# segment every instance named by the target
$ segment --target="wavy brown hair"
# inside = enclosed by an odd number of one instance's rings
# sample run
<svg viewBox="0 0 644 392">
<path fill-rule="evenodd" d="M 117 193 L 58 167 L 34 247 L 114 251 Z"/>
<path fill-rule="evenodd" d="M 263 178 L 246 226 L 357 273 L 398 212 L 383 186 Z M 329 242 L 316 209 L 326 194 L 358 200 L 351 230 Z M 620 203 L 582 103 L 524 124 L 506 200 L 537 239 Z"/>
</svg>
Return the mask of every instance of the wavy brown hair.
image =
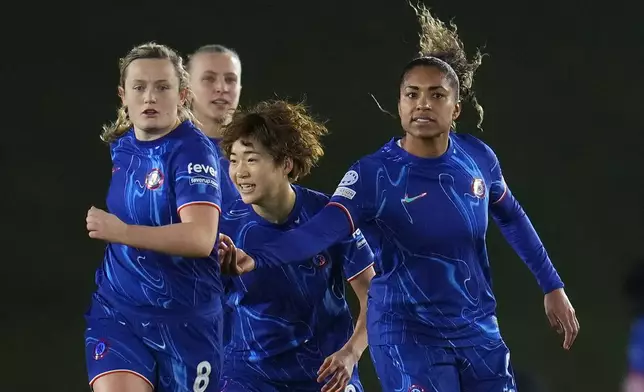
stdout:
<svg viewBox="0 0 644 392">
<path fill-rule="evenodd" d="M 295 104 L 280 100 L 271 100 L 262 102 L 247 110 L 236 113 L 232 121 L 224 130 L 220 145 L 226 156 L 230 157 L 233 144 L 240 139 L 247 143 L 255 140 L 265 147 L 269 152 L 276 164 L 281 164 L 289 157 L 293 162 L 293 169 L 289 174 L 289 181 L 294 182 L 306 176 L 324 154 L 320 138 L 329 133 L 325 125 L 312 117 L 302 103 Z"/>
</svg>

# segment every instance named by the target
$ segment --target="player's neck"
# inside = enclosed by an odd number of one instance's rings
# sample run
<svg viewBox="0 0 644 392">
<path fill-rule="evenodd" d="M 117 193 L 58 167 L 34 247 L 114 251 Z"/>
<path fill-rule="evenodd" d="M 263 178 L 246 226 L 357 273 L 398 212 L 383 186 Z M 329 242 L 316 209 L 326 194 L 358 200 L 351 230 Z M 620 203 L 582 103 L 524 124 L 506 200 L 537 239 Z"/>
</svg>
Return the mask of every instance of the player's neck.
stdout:
<svg viewBox="0 0 644 392">
<path fill-rule="evenodd" d="M 178 120 L 171 126 L 167 128 L 158 129 L 150 130 L 143 130 L 138 128 L 134 125 L 134 133 L 137 140 L 144 141 L 152 141 L 160 138 L 168 134 L 175 129 L 181 124 L 180 120 L 176 119 Z"/>
<path fill-rule="evenodd" d="M 216 138 L 218 139 L 222 137 L 223 128 L 225 125 L 223 123 L 207 117 L 197 115 L 197 119 L 199 123 L 199 127 L 204 134 L 210 138 Z"/>
<path fill-rule="evenodd" d="M 422 158 L 436 158 L 442 156 L 447 150 L 449 146 L 449 132 L 445 132 L 431 138 L 418 138 L 408 133 L 401 141 L 402 148 L 410 154 Z"/>
<path fill-rule="evenodd" d="M 286 183 L 285 186 L 280 187 L 275 194 L 271 195 L 266 201 L 262 201 L 261 204 L 253 204 L 252 207 L 257 214 L 269 222 L 276 224 L 284 223 L 293 209 L 296 201 L 296 195 L 290 183 Z"/>
</svg>

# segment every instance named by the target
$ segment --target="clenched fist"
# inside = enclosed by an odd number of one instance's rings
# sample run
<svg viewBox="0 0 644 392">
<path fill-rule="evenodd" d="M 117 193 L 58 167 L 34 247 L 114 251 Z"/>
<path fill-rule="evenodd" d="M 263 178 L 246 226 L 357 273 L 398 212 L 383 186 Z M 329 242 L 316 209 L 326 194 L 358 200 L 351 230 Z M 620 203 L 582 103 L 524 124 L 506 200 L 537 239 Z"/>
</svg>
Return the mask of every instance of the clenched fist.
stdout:
<svg viewBox="0 0 644 392">
<path fill-rule="evenodd" d="M 92 206 L 88 211 L 86 219 L 86 224 L 89 236 L 91 238 L 103 240 L 109 242 L 118 243 L 122 243 L 126 235 L 127 225 L 116 216 L 105 211 Z"/>
</svg>

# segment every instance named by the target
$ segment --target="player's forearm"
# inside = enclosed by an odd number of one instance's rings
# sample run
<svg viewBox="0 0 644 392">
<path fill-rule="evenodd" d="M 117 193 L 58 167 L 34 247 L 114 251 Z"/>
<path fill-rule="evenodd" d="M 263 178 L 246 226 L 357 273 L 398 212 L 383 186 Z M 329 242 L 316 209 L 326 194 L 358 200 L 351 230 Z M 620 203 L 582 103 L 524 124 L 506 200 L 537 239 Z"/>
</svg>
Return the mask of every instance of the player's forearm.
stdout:
<svg viewBox="0 0 644 392">
<path fill-rule="evenodd" d="M 368 337 L 366 325 L 367 323 L 368 294 L 372 279 L 375 275 L 375 271 L 372 262 L 370 266 L 362 271 L 357 275 L 350 278 L 350 284 L 359 301 L 360 309 L 353 334 L 344 347 L 352 353 L 358 361 L 368 344 Z M 373 254 L 370 259 L 373 260 Z"/>
<path fill-rule="evenodd" d="M 507 241 L 532 272 L 544 293 L 550 292 L 556 289 L 564 287 L 563 283 L 552 263 L 542 242 L 527 215 L 517 201 L 509 192 L 502 201 L 492 207 L 493 216 L 499 227 L 502 234 Z"/>
<path fill-rule="evenodd" d="M 360 313 L 356 322 L 354 332 L 351 337 L 347 342 L 344 347 L 347 350 L 353 354 L 358 361 L 367 347 L 368 343 L 366 324 L 366 314 L 367 308 L 365 303 L 364 307 L 361 302 Z"/>
<path fill-rule="evenodd" d="M 336 206 L 327 206 L 310 220 L 301 226 L 285 233 L 278 239 L 269 243 L 264 243 L 255 248 L 243 249 L 255 260 L 256 268 L 269 267 L 278 267 L 286 264 L 295 263 L 313 257 L 351 234 L 351 226 L 344 212 Z"/>
<path fill-rule="evenodd" d="M 187 222 L 155 227 L 135 225 L 128 225 L 123 243 L 131 247 L 140 248 L 176 256 L 200 258 L 209 256 L 213 250 L 216 240 L 216 235 L 212 236 L 198 224 Z"/>
</svg>

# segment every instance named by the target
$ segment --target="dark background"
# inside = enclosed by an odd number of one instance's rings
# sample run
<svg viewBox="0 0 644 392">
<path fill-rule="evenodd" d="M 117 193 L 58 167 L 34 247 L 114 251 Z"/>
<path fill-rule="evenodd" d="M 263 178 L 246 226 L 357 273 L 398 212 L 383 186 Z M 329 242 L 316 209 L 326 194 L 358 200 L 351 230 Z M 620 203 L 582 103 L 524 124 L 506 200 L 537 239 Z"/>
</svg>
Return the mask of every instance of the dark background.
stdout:
<svg viewBox="0 0 644 392">
<path fill-rule="evenodd" d="M 220 43 L 238 50 L 243 64 L 242 106 L 276 96 L 306 101 L 319 116 L 327 119 L 332 133 L 325 141 L 327 155 L 304 185 L 331 192 L 349 165 L 359 157 L 372 152 L 401 130 L 396 121 L 380 112 L 368 94 L 374 94 L 385 108 L 395 112 L 398 76 L 403 65 L 416 53 L 418 27 L 411 9 L 402 0 L 374 1 L 294 1 L 265 2 L 240 0 L 236 2 L 168 2 L 16 4 L 20 12 L 3 12 L 2 39 L 6 112 L 0 151 L 4 214 L 1 224 L 5 251 L 1 261 L 0 351 L 2 360 L 0 391 L 88 391 L 83 350 L 84 313 L 92 291 L 94 271 L 102 259 L 103 244 L 87 238 L 83 220 L 91 204 L 103 206 L 111 169 L 108 150 L 98 139 L 102 123 L 114 119 L 117 105 L 118 59 L 133 46 L 151 39 L 173 47 L 185 55 L 204 44 Z M 496 149 L 509 184 L 532 219 L 567 286 L 567 292 L 578 313 L 582 331 L 571 353 L 561 350 L 561 340 L 549 330 L 543 311 L 543 297 L 530 273 L 492 226 L 488 239 L 502 331 L 512 351 L 514 367 L 540 378 L 551 391 L 617 391 L 625 369 L 625 350 L 629 318 L 619 292 L 620 277 L 631 261 L 641 254 L 643 235 L 641 200 L 644 191 L 640 86 L 642 82 L 644 29 L 641 5 L 576 3 L 508 3 L 437 1 L 426 4 L 443 20 L 454 18 L 468 50 L 484 45 L 488 55 L 475 78 L 475 87 L 486 112 L 483 134 L 475 130 L 472 107 L 467 106 L 458 131 L 474 133 Z M 361 369 L 367 391 L 379 391 L 366 354 Z"/>
</svg>

